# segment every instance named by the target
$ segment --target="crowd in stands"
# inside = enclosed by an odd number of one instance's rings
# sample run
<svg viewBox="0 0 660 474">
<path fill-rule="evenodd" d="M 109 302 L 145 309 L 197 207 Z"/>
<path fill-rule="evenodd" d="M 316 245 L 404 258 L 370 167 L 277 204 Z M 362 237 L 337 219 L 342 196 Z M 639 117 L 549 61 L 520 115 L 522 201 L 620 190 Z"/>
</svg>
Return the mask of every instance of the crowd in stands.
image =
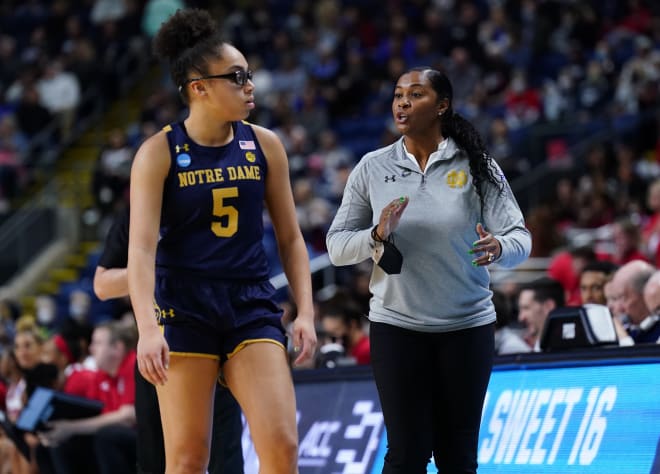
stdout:
<svg viewBox="0 0 660 474">
<path fill-rule="evenodd" d="M 550 346 L 544 347 L 542 339 L 549 317 L 554 310 L 584 305 L 599 305 L 608 308 L 612 324 L 608 324 L 613 337 L 610 346 L 630 346 L 660 343 L 660 269 L 642 259 L 634 259 L 622 265 L 618 265 L 608 260 L 599 260 L 593 252 L 589 256 L 584 252 L 575 257 L 572 270 L 576 285 L 569 286 L 548 275 L 517 286 L 513 292 L 501 288 L 494 291 L 498 325 L 496 332 L 496 352 L 501 355 L 549 350 Z"/>
<path fill-rule="evenodd" d="M 141 23 L 145 1 L 36 1 L 5 1 L 0 6 L 0 59 L 2 66 L 0 73 L 0 201 L 2 214 L 11 211 L 12 200 L 20 195 L 35 176 L 35 168 L 48 164 L 42 156 L 48 156 L 48 151 L 70 141 L 81 130 L 81 125 L 95 110 L 104 108 L 118 97 L 125 72 L 121 67 L 122 60 L 129 50 L 135 53 L 148 54 Z"/>
<path fill-rule="evenodd" d="M 275 130 L 287 150 L 298 218 L 312 256 L 325 252 L 325 233 L 340 201 L 349 172 L 365 152 L 397 139 L 389 112 L 394 80 L 407 68 L 426 64 L 446 72 L 455 86 L 455 109 L 475 124 L 511 182 L 526 178 L 536 166 L 562 171 L 558 179 L 534 184 L 548 192 L 533 203 L 520 196 L 533 240 L 533 256 L 551 259 L 546 278 L 537 281 L 494 288 L 498 322 L 498 354 L 540 351 L 539 337 L 548 315 L 555 307 L 588 303 L 607 304 L 613 315 L 620 344 L 647 344 L 658 340 L 660 300 L 660 13 L 657 2 L 640 0 L 616 1 L 456 0 L 376 1 L 372 0 L 266 1 L 184 2 L 208 8 L 223 21 L 227 39 L 244 52 L 254 73 L 257 108 L 249 120 Z M 100 88 L 99 99 L 109 102 L 118 97 L 115 63 L 134 38 L 148 39 L 160 11 L 158 1 L 34 1 L 1 3 L 0 15 L 0 212 L 23 190 L 36 155 L 31 143 L 51 122 L 56 124 L 44 147 L 66 139 L 84 112 L 81 99 L 92 83 Z M 37 383 L 62 389 L 70 371 L 99 369 L 89 348 L 95 326 L 114 319 L 123 335 L 134 331 L 128 301 L 101 304 L 92 293 L 89 274 L 63 295 L 41 295 L 31 315 L 11 301 L 0 301 L 0 408 L 14 420 Z M 99 234 L 105 230 L 118 209 L 126 205 L 132 156 L 142 141 L 168 123 L 186 116 L 175 86 L 164 76 L 144 102 L 139 121 L 111 131 L 100 152 L 90 191 L 103 218 Z M 368 363 L 368 326 L 363 316 L 368 310 L 369 262 L 354 268 L 337 270 L 337 286 L 318 292 L 319 355 L 313 365 L 319 367 Z M 270 252 L 273 274 L 280 270 L 272 231 L 266 219 L 265 248 Z M 133 341 L 120 337 L 122 359 L 131 352 Z M 295 309 L 283 300 L 286 321 L 295 317 Z"/>
</svg>

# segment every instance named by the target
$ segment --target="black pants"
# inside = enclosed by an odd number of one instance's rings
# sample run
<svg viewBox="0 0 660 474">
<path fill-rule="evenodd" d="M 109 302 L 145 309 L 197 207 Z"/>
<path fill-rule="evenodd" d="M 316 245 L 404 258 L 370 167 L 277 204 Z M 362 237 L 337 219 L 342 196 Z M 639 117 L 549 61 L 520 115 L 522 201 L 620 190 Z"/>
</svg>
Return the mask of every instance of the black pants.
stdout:
<svg viewBox="0 0 660 474">
<path fill-rule="evenodd" d="M 133 428 L 122 425 L 110 425 L 100 429 L 92 435 L 75 436 L 69 439 L 55 447 L 51 448 L 51 457 L 54 471 L 58 474 L 111 474 L 118 473 L 131 474 L 136 472 L 136 432 Z"/>
<path fill-rule="evenodd" d="M 243 461 L 241 444 L 242 424 L 240 407 L 228 389 L 217 384 L 215 395 L 211 446 L 208 474 L 243 474 Z M 156 390 L 154 386 L 143 378 L 136 366 L 135 372 L 137 431 L 137 451 L 138 473 L 143 474 L 163 474 L 165 470 L 165 456 L 163 436 Z"/>
<path fill-rule="evenodd" d="M 445 333 L 425 333 L 412 331 L 381 323 L 372 323 L 370 327 L 371 361 L 387 431 L 388 447 L 382 474 L 424 474 L 432 453 L 440 474 L 476 473 L 478 438 L 483 403 L 493 363 L 494 349 L 494 324 L 464 330 Z"/>
</svg>

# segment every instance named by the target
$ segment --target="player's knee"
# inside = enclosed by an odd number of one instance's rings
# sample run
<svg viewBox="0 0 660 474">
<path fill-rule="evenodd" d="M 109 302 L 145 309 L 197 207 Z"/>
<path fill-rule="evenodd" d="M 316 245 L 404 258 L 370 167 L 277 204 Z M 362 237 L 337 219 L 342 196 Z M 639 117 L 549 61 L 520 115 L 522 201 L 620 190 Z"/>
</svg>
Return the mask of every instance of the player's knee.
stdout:
<svg viewBox="0 0 660 474">
<path fill-rule="evenodd" d="M 204 473 L 207 465 L 209 452 L 204 443 L 199 443 L 196 445 L 191 445 L 181 446 L 174 450 L 171 456 L 169 452 L 166 453 L 166 470 L 167 474 L 195 474 Z"/>
<path fill-rule="evenodd" d="M 269 464 L 275 468 L 274 472 L 285 474 L 296 472 L 295 471 L 297 465 L 298 445 L 297 438 L 291 433 L 284 433 L 277 436 L 276 447 L 277 449 L 268 450 L 268 456 L 270 457 Z"/>
</svg>

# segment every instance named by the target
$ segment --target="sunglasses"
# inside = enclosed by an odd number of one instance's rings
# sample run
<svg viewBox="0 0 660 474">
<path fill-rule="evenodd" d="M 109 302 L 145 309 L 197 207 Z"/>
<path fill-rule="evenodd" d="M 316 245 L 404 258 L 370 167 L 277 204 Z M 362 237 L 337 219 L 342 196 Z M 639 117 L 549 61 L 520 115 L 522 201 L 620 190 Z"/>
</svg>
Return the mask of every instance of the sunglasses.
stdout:
<svg viewBox="0 0 660 474">
<path fill-rule="evenodd" d="M 253 71 L 249 70 L 239 69 L 233 72 L 225 74 L 203 76 L 189 79 L 184 82 L 182 86 L 187 84 L 191 82 L 208 79 L 227 79 L 240 86 L 245 86 L 246 83 L 253 78 Z"/>
</svg>

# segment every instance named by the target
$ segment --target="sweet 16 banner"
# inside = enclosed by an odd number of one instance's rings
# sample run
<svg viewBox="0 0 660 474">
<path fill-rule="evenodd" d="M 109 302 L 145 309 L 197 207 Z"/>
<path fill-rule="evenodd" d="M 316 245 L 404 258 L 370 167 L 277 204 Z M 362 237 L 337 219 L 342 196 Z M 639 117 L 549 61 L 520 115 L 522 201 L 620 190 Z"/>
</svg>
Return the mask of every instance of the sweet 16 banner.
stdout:
<svg viewBox="0 0 660 474">
<path fill-rule="evenodd" d="M 492 375 L 484 405 L 478 453 L 479 473 L 529 473 L 660 474 L 660 360 L 646 362 L 622 363 L 603 365 L 546 368 L 496 367 Z M 299 469 L 301 474 L 381 474 L 386 446 L 386 435 L 375 386 L 371 379 L 361 380 L 296 383 L 299 438 Z M 258 461 L 246 427 L 243 437 L 243 444 L 246 474 L 258 473 Z M 437 472 L 432 461 L 427 468 L 429 473 Z"/>
</svg>

